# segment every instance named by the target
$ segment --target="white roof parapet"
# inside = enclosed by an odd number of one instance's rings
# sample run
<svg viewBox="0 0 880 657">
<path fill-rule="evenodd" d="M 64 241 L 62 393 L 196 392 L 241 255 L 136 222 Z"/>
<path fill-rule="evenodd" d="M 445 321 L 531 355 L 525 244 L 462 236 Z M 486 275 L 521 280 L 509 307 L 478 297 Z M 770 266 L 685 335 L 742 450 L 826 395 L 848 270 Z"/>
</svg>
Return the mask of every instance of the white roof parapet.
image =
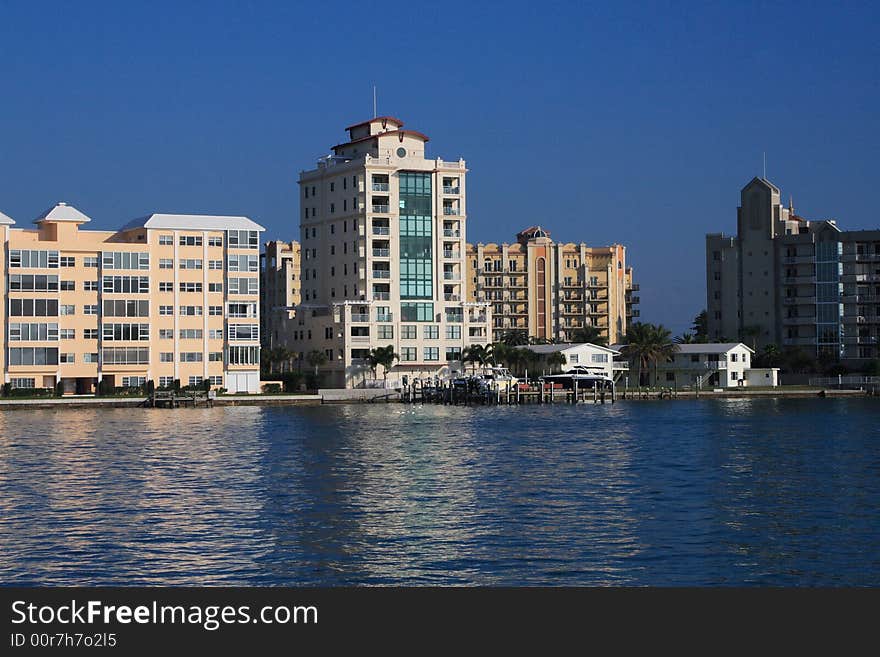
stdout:
<svg viewBox="0 0 880 657">
<path fill-rule="evenodd" d="M 591 343 L 558 343 L 554 344 L 528 345 L 523 345 L 523 347 L 540 354 L 546 354 L 565 351 L 570 349 L 587 346 L 603 351 L 619 355 L 621 352 L 613 348 Z"/>
<path fill-rule="evenodd" d="M 677 353 L 688 354 L 715 354 L 726 353 L 735 348 L 742 347 L 748 350 L 749 352 L 754 353 L 754 350 L 742 342 L 732 343 L 694 343 L 678 344 L 679 349 Z"/>
<path fill-rule="evenodd" d="M 160 229 L 195 230 L 243 230 L 264 231 L 264 228 L 247 217 L 240 216 L 178 214 L 164 214 L 156 213 L 132 220 L 120 230 L 124 231 L 139 228 Z"/>
<path fill-rule="evenodd" d="M 10 225 L 15 224 L 15 222 L 12 218 L 5 214 L 1 212 L 0 213 L 0 225 Z"/>
<path fill-rule="evenodd" d="M 39 223 L 43 221 L 55 221 L 66 222 L 85 223 L 91 221 L 91 219 L 74 207 L 63 202 L 59 202 L 44 212 L 34 220 L 34 223 Z"/>
</svg>

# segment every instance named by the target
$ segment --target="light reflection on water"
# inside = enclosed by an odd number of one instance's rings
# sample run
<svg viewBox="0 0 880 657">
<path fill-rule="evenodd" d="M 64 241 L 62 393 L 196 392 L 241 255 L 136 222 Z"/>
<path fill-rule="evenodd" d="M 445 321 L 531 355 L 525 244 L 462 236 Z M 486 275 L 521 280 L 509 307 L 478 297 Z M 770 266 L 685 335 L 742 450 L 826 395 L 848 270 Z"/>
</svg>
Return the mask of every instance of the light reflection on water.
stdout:
<svg viewBox="0 0 880 657">
<path fill-rule="evenodd" d="M 212 409 L 0 411 L 0 581 L 9 584 L 399 584 L 880 584 L 880 447 L 876 400 L 710 400 L 512 408 L 412 407 L 396 404 L 294 408 L 228 407 Z"/>
</svg>

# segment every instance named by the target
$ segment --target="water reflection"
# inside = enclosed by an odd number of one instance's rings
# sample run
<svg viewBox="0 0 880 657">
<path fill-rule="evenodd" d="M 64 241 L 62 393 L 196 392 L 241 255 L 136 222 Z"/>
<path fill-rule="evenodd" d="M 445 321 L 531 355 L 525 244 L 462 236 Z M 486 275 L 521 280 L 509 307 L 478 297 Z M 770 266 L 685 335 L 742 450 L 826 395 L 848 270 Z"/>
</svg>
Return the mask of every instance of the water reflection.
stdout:
<svg viewBox="0 0 880 657">
<path fill-rule="evenodd" d="M 239 407 L 145 411 L 84 409 L 0 412 L 0 574 L 4 583 L 89 584 L 750 584 L 879 584 L 880 445 L 874 400 L 700 400 L 689 402 L 516 408 L 406 407 L 400 404 L 306 408 Z"/>
</svg>

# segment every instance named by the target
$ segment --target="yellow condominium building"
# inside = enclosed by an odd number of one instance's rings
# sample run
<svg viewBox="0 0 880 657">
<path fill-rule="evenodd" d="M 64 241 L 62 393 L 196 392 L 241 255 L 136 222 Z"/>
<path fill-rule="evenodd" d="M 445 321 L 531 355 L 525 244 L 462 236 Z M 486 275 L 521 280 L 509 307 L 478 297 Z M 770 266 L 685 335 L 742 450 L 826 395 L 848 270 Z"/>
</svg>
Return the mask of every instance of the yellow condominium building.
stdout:
<svg viewBox="0 0 880 657">
<path fill-rule="evenodd" d="M 469 301 L 492 303 L 492 341 L 500 341 L 508 331 L 520 331 L 530 337 L 564 342 L 577 340 L 577 332 L 589 326 L 597 327 L 610 344 L 622 342 L 631 319 L 640 313 L 632 308 L 640 299 L 632 294 L 640 289 L 632 281 L 632 269 L 626 266 L 626 250 L 624 246 L 590 247 L 583 243 L 553 243 L 548 232 L 537 225 L 517 233 L 515 244 L 467 244 L 467 292 Z"/>
<path fill-rule="evenodd" d="M 60 202 L 35 220 L 36 229 L 14 228 L 12 219 L 0 214 L 0 233 L 3 262 L 0 279 L 6 298 L 0 319 L 4 345 L 0 358 L 4 381 L 14 388 L 49 388 L 61 384 L 65 394 L 90 394 L 105 380 L 105 386 L 130 387 L 153 381 L 158 386 L 202 384 L 206 380 L 231 392 L 257 392 L 259 383 L 259 233 L 264 229 L 246 217 L 194 215 L 154 214 L 132 221 L 117 231 L 85 230 L 90 218 L 75 208 Z"/>
</svg>

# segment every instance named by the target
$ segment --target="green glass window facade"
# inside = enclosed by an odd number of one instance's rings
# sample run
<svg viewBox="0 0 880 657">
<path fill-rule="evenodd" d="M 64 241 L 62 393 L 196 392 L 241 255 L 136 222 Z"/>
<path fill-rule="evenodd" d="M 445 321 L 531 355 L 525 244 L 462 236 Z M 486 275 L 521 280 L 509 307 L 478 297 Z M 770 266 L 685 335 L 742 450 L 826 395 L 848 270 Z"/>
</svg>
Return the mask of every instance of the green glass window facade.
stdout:
<svg viewBox="0 0 880 657">
<path fill-rule="evenodd" d="M 836 240 L 816 243 L 817 310 L 817 333 L 818 351 L 842 356 L 844 343 L 842 339 L 844 330 L 842 322 L 843 306 L 840 302 L 842 287 L 839 281 L 842 273 L 840 258 L 842 251 L 842 244 Z"/>
<path fill-rule="evenodd" d="M 433 230 L 432 207 L 432 179 L 430 173 L 400 172 L 399 177 L 399 188 L 400 192 L 399 215 L 400 268 L 399 281 L 401 299 L 433 299 Z"/>
<path fill-rule="evenodd" d="M 401 311 L 401 320 L 407 322 L 430 322 L 434 321 L 434 310 L 433 303 L 411 303 L 402 302 L 400 305 Z"/>
</svg>

